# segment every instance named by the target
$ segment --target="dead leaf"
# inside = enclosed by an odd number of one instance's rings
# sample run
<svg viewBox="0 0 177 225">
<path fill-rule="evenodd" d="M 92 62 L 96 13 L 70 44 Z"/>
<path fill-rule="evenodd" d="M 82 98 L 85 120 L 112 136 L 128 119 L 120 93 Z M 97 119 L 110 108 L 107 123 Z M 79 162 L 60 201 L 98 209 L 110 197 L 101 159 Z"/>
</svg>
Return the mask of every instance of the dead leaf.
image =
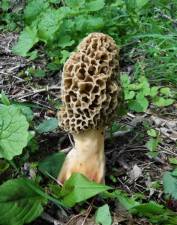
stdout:
<svg viewBox="0 0 177 225">
<path fill-rule="evenodd" d="M 142 169 L 141 168 L 137 166 L 137 165 L 136 163 L 133 167 L 133 168 L 129 173 L 129 174 L 131 181 L 135 181 L 140 177 L 142 176 Z"/>
</svg>

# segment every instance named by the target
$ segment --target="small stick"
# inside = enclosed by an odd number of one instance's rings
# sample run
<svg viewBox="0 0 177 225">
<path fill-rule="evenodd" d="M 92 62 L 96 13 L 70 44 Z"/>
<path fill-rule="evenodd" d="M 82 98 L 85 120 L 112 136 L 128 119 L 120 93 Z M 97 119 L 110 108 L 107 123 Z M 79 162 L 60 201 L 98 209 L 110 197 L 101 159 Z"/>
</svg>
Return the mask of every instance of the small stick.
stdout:
<svg viewBox="0 0 177 225">
<path fill-rule="evenodd" d="M 94 200 L 93 198 L 87 210 L 86 216 L 85 217 L 81 225 L 84 225 L 93 207 L 93 204 Z"/>
</svg>

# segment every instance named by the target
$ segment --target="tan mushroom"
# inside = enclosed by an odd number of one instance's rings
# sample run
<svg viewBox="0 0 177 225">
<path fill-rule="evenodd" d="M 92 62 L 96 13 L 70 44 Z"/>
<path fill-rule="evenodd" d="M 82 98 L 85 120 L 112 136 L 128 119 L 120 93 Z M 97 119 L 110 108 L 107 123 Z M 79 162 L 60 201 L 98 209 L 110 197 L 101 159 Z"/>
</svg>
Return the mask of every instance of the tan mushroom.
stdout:
<svg viewBox="0 0 177 225">
<path fill-rule="evenodd" d="M 119 106 L 121 94 L 120 95 L 121 89 L 117 79 L 118 77 L 119 66 L 118 55 L 119 51 L 113 39 L 109 36 L 102 33 L 92 33 L 85 38 L 84 38 L 77 48 L 77 51 L 73 53 L 67 61 L 64 66 L 62 77 L 62 99 L 63 105 L 58 114 L 61 128 L 73 135 L 75 146 L 68 154 L 58 177 L 58 180 L 62 183 L 70 177 L 74 172 L 78 172 L 86 176 L 90 179 L 99 183 L 104 182 L 105 166 L 104 143 L 104 131 L 106 126 L 112 121 L 115 116 L 117 107 Z"/>
</svg>

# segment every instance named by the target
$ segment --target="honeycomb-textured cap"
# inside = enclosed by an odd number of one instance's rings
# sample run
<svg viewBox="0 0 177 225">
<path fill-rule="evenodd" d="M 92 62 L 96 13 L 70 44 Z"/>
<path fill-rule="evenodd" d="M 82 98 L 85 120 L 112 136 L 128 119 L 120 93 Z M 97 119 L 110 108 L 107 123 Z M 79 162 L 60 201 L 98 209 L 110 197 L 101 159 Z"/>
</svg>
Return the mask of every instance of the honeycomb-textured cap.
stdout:
<svg viewBox="0 0 177 225">
<path fill-rule="evenodd" d="M 76 52 L 72 53 L 70 57 L 65 63 L 62 75 L 62 99 L 63 105 L 58 113 L 60 126 L 66 131 L 78 133 L 87 129 L 105 126 L 110 123 L 115 114 L 116 109 L 119 103 L 120 93 L 121 89 L 118 83 L 117 78 L 119 67 L 118 55 L 119 51 L 113 39 L 109 36 L 102 33 L 90 33 L 78 46 Z"/>
</svg>

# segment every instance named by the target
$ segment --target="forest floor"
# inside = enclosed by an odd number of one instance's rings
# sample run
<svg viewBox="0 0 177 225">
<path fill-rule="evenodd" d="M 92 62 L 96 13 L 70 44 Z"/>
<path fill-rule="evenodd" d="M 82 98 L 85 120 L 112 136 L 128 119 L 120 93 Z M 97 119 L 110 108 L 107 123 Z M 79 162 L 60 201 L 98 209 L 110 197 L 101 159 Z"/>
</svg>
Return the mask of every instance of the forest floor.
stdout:
<svg viewBox="0 0 177 225">
<path fill-rule="evenodd" d="M 177 136 L 177 103 L 172 106 L 166 107 L 161 110 L 155 110 L 151 106 L 146 113 L 129 113 L 118 121 L 123 130 L 114 132 L 111 138 L 108 134 L 105 141 L 106 167 L 106 184 L 124 191 L 131 195 L 135 193 L 139 193 L 143 195 L 143 200 L 153 200 L 166 206 L 177 212 L 177 201 L 169 202 L 164 197 L 162 187 L 162 177 L 165 171 L 173 169 L 173 165 L 169 163 L 169 158 L 177 157 L 177 148 L 176 144 Z M 4 91 L 11 101 L 34 104 L 39 107 L 34 108 L 34 123 L 38 123 L 44 119 L 56 116 L 56 109 L 52 103 L 58 99 L 60 95 L 60 85 L 61 73 L 53 73 L 41 78 L 28 76 L 27 68 L 44 68 L 46 62 L 45 57 L 41 54 L 37 60 L 31 61 L 22 57 L 11 54 L 11 48 L 18 36 L 14 33 L 2 33 L 0 36 L 0 90 Z M 68 225 L 95 224 L 92 216 L 95 208 L 106 201 L 97 197 L 90 200 L 85 203 L 84 208 L 79 205 L 71 209 L 61 211 L 61 210 L 51 203 L 47 205 L 41 217 L 31 224 L 36 225 L 63 224 Z M 67 134 L 58 128 L 56 131 L 43 134 L 38 137 L 39 146 L 39 150 L 30 156 L 29 163 L 42 159 L 51 153 L 65 149 L 71 146 L 69 138 Z M 109 203 L 111 210 L 114 225 L 139 225 L 151 225 L 146 219 L 133 217 L 120 207 L 120 205 L 110 201 Z M 149 137 L 144 126 L 145 123 L 151 124 L 153 128 L 161 133 L 159 145 L 157 146 L 158 156 L 154 158 L 150 157 L 147 153 L 149 151 L 145 145 Z M 2 177 L 0 174 L 0 180 L 4 181 L 8 179 L 8 175 L 4 173 Z"/>
</svg>

